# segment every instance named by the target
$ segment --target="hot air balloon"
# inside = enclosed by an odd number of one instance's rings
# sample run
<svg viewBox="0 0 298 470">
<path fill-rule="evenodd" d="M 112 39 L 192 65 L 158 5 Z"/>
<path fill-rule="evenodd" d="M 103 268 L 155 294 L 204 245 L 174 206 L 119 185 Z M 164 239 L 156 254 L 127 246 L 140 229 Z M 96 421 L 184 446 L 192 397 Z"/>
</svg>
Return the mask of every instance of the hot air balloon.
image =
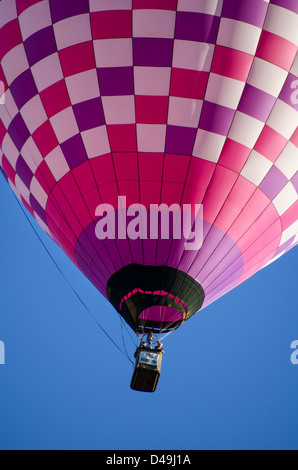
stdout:
<svg viewBox="0 0 298 470">
<path fill-rule="evenodd" d="M 33 217 L 113 306 L 136 333 L 149 335 L 147 344 L 139 349 L 132 388 L 154 390 L 159 379 L 162 350 L 159 342 L 155 353 L 153 337 L 175 329 L 201 309 L 206 307 L 295 246 L 298 241 L 298 54 L 298 4 L 295 0 L 3 0 L 0 4 L 0 79 L 2 86 L 0 113 L 0 168 L 9 185 Z"/>
</svg>

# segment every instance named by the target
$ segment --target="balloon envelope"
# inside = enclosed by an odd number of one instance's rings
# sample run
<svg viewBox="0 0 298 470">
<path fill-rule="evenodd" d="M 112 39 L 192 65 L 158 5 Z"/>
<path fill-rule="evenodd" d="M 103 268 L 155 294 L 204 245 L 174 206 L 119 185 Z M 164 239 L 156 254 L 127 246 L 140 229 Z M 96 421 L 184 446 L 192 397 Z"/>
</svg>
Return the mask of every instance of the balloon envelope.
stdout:
<svg viewBox="0 0 298 470">
<path fill-rule="evenodd" d="M 295 0 L 49 0 L 2 0 L 0 4 L 0 79 L 2 88 L 0 110 L 0 167 L 11 188 L 40 225 L 123 316 L 133 329 L 140 331 L 164 331 L 178 326 L 192 315 L 235 287 L 297 244 L 298 215 L 298 112 L 298 6 Z M 169 216 L 169 231 L 160 226 L 165 215 Z M 179 236 L 179 223 L 189 226 Z"/>
</svg>

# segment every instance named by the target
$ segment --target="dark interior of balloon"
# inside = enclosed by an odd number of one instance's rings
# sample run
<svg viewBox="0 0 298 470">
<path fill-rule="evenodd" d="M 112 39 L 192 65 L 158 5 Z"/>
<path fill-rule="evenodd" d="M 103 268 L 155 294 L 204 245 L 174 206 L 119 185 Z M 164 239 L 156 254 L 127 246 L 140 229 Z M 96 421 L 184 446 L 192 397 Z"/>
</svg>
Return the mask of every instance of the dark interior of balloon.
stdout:
<svg viewBox="0 0 298 470">
<path fill-rule="evenodd" d="M 109 280 L 107 286 L 107 294 L 110 301 L 115 308 L 122 316 L 132 329 L 138 333 L 147 333 L 151 331 L 157 334 L 169 331 L 178 327 L 187 319 L 196 313 L 202 306 L 205 296 L 204 291 L 201 285 L 191 277 L 178 269 L 167 266 L 147 266 L 135 264 L 131 264 L 124 267 L 114 274 Z"/>
</svg>

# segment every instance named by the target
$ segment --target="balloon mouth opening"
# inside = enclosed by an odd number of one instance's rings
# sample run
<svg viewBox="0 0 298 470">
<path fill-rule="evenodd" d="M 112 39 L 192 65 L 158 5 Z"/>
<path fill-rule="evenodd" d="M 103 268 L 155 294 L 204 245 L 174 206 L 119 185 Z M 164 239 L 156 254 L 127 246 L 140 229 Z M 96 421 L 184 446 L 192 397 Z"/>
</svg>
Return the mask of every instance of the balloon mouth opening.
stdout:
<svg viewBox="0 0 298 470">
<path fill-rule="evenodd" d="M 126 315 L 128 310 L 134 318 L 137 324 L 137 334 L 152 332 L 156 334 L 167 332 L 178 327 L 185 320 L 188 310 L 185 303 L 174 295 L 163 291 L 157 291 L 153 292 L 140 289 L 135 289 L 124 297 L 120 303 L 119 311 L 122 316 Z M 138 306 L 139 313 L 136 316 L 136 306 Z"/>
<path fill-rule="evenodd" d="M 199 310 L 205 300 L 205 293 L 201 285 L 189 275 L 177 269 L 167 266 L 156 266 L 131 264 L 122 268 L 111 276 L 107 284 L 107 296 L 111 303 L 133 330 L 138 333 L 146 333 L 151 331 L 158 334 L 175 329 Z"/>
</svg>

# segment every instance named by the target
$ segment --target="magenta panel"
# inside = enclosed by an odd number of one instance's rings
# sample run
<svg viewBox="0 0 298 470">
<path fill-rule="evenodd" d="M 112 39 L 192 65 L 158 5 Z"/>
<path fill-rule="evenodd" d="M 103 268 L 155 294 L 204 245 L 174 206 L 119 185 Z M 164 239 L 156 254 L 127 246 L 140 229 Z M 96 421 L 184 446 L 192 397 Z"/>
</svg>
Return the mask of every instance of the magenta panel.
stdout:
<svg viewBox="0 0 298 470">
<path fill-rule="evenodd" d="M 160 322 L 170 323 L 183 320 L 183 316 L 181 312 L 180 311 L 173 308 L 161 306 L 154 306 L 145 310 L 140 314 L 139 319 L 142 320 L 148 320 Z"/>
</svg>

